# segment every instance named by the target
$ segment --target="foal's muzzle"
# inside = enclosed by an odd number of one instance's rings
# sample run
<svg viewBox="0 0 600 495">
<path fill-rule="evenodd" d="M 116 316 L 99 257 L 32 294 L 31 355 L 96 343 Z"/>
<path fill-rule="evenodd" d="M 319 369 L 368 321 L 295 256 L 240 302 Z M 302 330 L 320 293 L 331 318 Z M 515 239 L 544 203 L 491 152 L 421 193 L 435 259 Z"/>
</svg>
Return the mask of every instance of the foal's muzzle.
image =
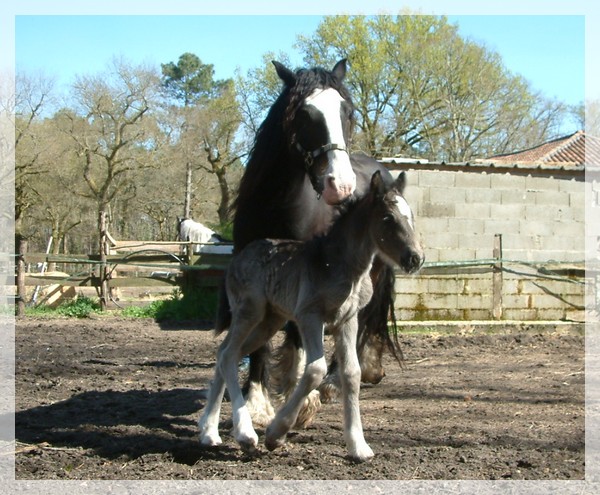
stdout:
<svg viewBox="0 0 600 495">
<path fill-rule="evenodd" d="M 409 250 L 407 254 L 402 257 L 401 262 L 402 267 L 407 273 L 411 274 L 415 273 L 420 270 L 423 265 L 425 261 L 425 257 L 423 253 L 419 253 L 413 250 Z"/>
</svg>

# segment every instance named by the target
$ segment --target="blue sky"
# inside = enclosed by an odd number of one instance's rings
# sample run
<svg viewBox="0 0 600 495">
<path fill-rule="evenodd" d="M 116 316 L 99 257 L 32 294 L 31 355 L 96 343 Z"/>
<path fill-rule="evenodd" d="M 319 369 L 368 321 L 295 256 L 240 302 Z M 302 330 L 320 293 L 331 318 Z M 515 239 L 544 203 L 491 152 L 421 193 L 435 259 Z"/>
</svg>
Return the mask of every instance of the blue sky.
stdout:
<svg viewBox="0 0 600 495">
<path fill-rule="evenodd" d="M 231 77 L 236 67 L 246 70 L 260 64 L 262 55 L 268 51 L 289 53 L 293 62 L 302 63 L 293 46 L 298 34 L 313 34 L 321 17 L 312 15 L 284 16 L 258 15 L 254 16 L 220 15 L 158 16 L 48 15 L 16 15 L 15 20 L 15 44 L 16 66 L 18 70 L 41 71 L 50 76 L 55 76 L 61 85 L 68 85 L 77 74 L 93 74 L 105 69 L 113 56 L 123 56 L 134 63 L 147 62 L 157 65 L 175 60 L 186 51 L 196 53 L 204 62 L 214 64 L 217 78 Z M 450 22 L 458 24 L 460 34 L 484 44 L 501 55 L 505 65 L 509 70 L 526 78 L 534 89 L 549 97 L 556 98 L 569 104 L 576 104 L 584 100 L 585 34 L 585 18 L 581 15 L 468 15 L 449 17 Z"/>
</svg>

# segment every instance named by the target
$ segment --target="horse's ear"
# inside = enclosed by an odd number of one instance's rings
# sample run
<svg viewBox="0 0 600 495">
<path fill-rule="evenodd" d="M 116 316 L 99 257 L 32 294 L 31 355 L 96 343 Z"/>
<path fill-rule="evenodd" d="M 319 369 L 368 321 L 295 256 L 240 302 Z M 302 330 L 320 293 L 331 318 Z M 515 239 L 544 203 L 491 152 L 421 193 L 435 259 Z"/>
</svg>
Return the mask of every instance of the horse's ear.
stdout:
<svg viewBox="0 0 600 495">
<path fill-rule="evenodd" d="M 406 172 L 402 171 L 398 176 L 394 182 L 394 188 L 401 194 L 403 193 L 406 186 Z"/>
<path fill-rule="evenodd" d="M 378 169 L 373 175 L 371 180 L 370 189 L 371 193 L 375 195 L 375 197 L 380 198 L 384 196 L 386 191 L 384 182 L 381 176 L 381 173 Z"/>
<path fill-rule="evenodd" d="M 347 66 L 346 68 L 347 59 L 345 58 L 336 63 L 331 72 L 338 82 L 341 83 L 343 80 L 346 74 Z"/>
<path fill-rule="evenodd" d="M 287 87 L 293 87 L 296 83 L 296 76 L 293 71 L 289 69 L 282 64 L 276 61 L 272 61 L 273 64 L 280 79 L 284 82 Z"/>
</svg>

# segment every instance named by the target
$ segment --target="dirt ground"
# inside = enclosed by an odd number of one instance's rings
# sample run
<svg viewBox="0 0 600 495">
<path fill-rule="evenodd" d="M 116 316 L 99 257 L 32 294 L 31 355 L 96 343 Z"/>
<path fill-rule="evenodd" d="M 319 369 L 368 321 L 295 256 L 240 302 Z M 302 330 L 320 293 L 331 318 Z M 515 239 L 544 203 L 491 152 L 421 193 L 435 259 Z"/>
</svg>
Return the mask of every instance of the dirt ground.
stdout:
<svg viewBox="0 0 600 495">
<path fill-rule="evenodd" d="M 340 403 L 325 404 L 310 428 L 290 433 L 286 447 L 269 453 L 261 443 L 259 453 L 249 456 L 238 449 L 225 424 L 231 409 L 226 402 L 222 410 L 223 446 L 204 450 L 197 441 L 197 420 L 213 370 L 218 339 L 207 329 L 162 327 L 151 320 L 101 318 L 80 320 L 19 318 L 16 328 L 16 479 L 537 479 L 584 479 L 584 336 L 557 331 L 458 335 L 408 334 L 401 338 L 406 359 L 404 370 L 388 357 L 385 362 L 387 375 L 379 385 L 362 387 L 361 410 L 366 439 L 376 454 L 371 463 L 355 464 L 345 457 Z M 257 429 L 262 443 L 264 431 Z"/>
</svg>

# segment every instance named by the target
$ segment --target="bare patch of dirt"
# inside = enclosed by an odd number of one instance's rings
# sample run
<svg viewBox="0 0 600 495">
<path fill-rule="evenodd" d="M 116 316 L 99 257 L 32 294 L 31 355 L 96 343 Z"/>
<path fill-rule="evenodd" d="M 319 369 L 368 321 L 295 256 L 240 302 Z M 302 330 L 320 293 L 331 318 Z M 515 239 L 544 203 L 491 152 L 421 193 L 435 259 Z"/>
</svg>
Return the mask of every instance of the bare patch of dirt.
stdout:
<svg viewBox="0 0 600 495">
<path fill-rule="evenodd" d="M 376 455 L 370 463 L 355 464 L 346 458 L 343 438 L 341 403 L 325 404 L 311 427 L 291 433 L 285 448 L 269 453 L 262 445 L 257 455 L 245 455 L 236 445 L 225 426 L 230 413 L 229 403 L 224 403 L 222 419 L 224 445 L 213 449 L 202 449 L 197 440 L 197 422 L 212 375 L 219 340 L 210 330 L 163 328 L 153 321 L 104 318 L 81 320 L 55 319 L 18 319 L 16 331 L 16 479 L 584 479 L 584 337 L 557 332 L 458 336 L 408 335 L 401 338 L 407 365 L 403 370 L 390 358 L 385 361 L 387 375 L 379 385 L 362 387 L 361 410 L 365 436 Z"/>
</svg>

